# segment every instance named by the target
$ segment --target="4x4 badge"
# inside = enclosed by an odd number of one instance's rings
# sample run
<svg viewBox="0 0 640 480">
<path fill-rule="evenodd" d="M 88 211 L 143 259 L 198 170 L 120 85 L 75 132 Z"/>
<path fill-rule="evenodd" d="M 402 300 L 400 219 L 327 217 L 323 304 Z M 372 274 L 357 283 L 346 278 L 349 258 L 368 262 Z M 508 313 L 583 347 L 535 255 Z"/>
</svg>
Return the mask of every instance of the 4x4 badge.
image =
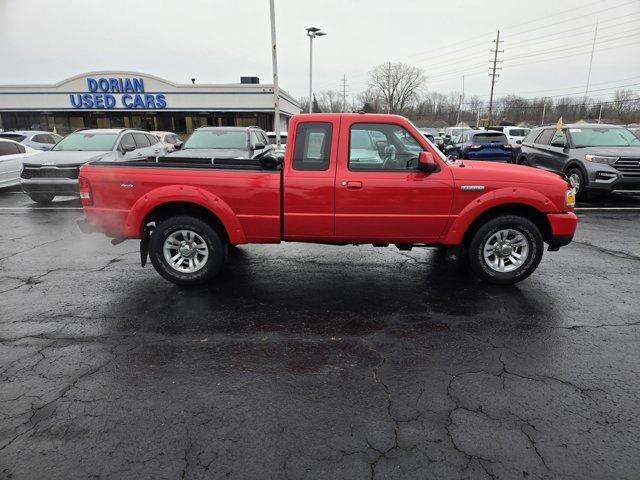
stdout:
<svg viewBox="0 0 640 480">
<path fill-rule="evenodd" d="M 485 187 L 484 185 L 462 185 L 461 188 L 461 190 L 466 191 L 482 191 L 486 188 Z"/>
</svg>

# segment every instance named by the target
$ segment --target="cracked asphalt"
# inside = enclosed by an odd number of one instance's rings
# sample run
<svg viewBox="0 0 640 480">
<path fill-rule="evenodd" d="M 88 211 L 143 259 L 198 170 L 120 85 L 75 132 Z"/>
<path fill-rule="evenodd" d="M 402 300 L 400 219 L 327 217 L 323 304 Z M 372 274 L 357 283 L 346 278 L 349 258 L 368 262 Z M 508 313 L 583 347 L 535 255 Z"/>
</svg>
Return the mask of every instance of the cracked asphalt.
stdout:
<svg viewBox="0 0 640 480">
<path fill-rule="evenodd" d="M 575 241 L 557 253 L 546 253 L 536 274 L 514 287 L 489 286 L 449 266 L 437 251 L 303 245 L 243 246 L 233 253 L 220 277 L 210 286 L 180 288 L 164 281 L 151 267 L 140 268 L 137 241 L 113 246 L 102 236 L 80 234 L 74 221 L 81 213 L 75 200 L 54 202 L 62 210 L 36 210 L 28 198 L 16 192 L 0 192 L 0 480 L 9 479 L 443 479 L 638 479 L 640 468 L 640 211 L 584 211 Z M 640 199 L 613 200 L 608 205 L 640 206 Z"/>
</svg>

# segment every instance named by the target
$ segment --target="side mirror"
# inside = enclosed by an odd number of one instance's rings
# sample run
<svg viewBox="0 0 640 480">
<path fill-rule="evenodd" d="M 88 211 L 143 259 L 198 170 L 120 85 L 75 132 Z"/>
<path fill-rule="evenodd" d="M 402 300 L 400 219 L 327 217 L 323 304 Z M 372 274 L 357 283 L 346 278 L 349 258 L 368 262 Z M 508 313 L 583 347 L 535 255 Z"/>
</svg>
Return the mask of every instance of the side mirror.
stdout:
<svg viewBox="0 0 640 480">
<path fill-rule="evenodd" d="M 565 141 L 559 140 L 554 140 L 556 141 L 552 141 L 551 146 L 556 147 L 565 148 L 566 146 L 566 145 Z"/>
<path fill-rule="evenodd" d="M 259 160 L 260 163 L 263 168 L 273 170 L 271 169 L 275 169 L 283 163 L 283 158 L 281 155 L 273 154 L 268 154 L 260 157 Z"/>
<path fill-rule="evenodd" d="M 423 172 L 430 173 L 436 171 L 438 166 L 431 152 L 423 151 L 419 153 L 418 162 L 418 169 Z"/>
<path fill-rule="evenodd" d="M 252 145 L 252 149 L 254 150 L 258 150 L 263 149 L 265 148 L 265 144 L 261 143 L 257 143 L 257 144 Z"/>
<path fill-rule="evenodd" d="M 521 145 L 522 144 L 522 140 L 516 140 L 516 142 L 514 143 Z"/>
<path fill-rule="evenodd" d="M 124 144 L 126 145 L 122 145 L 121 148 L 122 152 L 126 154 L 133 151 L 137 148 L 133 145 L 129 144 Z"/>
<path fill-rule="evenodd" d="M 174 144 L 175 151 L 176 150 L 180 150 L 182 147 L 184 142 L 180 141 L 179 141 Z"/>
</svg>

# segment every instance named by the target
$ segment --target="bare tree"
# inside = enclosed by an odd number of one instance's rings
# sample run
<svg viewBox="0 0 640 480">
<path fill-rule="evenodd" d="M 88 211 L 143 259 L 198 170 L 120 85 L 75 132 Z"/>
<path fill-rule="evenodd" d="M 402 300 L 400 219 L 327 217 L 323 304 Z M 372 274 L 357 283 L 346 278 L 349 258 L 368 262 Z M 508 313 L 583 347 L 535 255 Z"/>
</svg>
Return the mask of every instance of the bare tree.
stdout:
<svg viewBox="0 0 640 480">
<path fill-rule="evenodd" d="M 333 90 L 325 90 L 317 94 L 317 98 L 320 109 L 324 112 L 342 112 L 342 95 L 340 92 Z"/>
<path fill-rule="evenodd" d="M 639 102 L 631 89 L 619 89 L 615 91 L 613 103 L 614 108 L 619 120 L 624 121 L 629 121 L 630 117 L 629 113 L 638 108 Z"/>
<path fill-rule="evenodd" d="M 369 80 L 369 89 L 376 93 L 381 99 L 387 113 L 395 113 L 402 114 L 417 98 L 419 92 L 426 81 L 426 77 L 421 69 L 406 64 L 401 62 L 387 62 L 373 68 L 370 73 Z"/>
</svg>

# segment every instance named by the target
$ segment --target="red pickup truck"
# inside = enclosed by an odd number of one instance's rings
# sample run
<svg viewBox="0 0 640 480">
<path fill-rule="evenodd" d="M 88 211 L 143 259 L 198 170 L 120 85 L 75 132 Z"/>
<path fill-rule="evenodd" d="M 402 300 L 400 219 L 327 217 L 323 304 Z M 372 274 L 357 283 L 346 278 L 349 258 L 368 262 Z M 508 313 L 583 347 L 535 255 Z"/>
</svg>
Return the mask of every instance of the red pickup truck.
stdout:
<svg viewBox="0 0 640 480">
<path fill-rule="evenodd" d="M 405 118 L 393 115 L 365 114 L 311 114 L 292 117 L 289 127 L 289 139 L 284 160 L 268 154 L 259 159 L 241 159 L 169 157 L 119 162 L 95 162 L 81 167 L 79 183 L 86 218 L 78 222 L 83 232 L 103 232 L 116 243 L 126 239 L 141 239 L 141 259 L 143 267 L 148 257 L 160 275 L 177 284 L 198 284 L 210 280 L 221 270 L 229 247 L 247 243 L 307 242 L 345 245 L 352 244 L 395 245 L 403 251 L 416 246 L 438 246 L 451 248 L 451 256 L 466 260 L 475 274 L 485 281 L 508 285 L 528 277 L 540 263 L 545 241 L 553 251 L 571 242 L 578 222 L 573 210 L 576 195 L 564 176 L 524 166 L 476 161 L 449 161 Z"/>
</svg>

